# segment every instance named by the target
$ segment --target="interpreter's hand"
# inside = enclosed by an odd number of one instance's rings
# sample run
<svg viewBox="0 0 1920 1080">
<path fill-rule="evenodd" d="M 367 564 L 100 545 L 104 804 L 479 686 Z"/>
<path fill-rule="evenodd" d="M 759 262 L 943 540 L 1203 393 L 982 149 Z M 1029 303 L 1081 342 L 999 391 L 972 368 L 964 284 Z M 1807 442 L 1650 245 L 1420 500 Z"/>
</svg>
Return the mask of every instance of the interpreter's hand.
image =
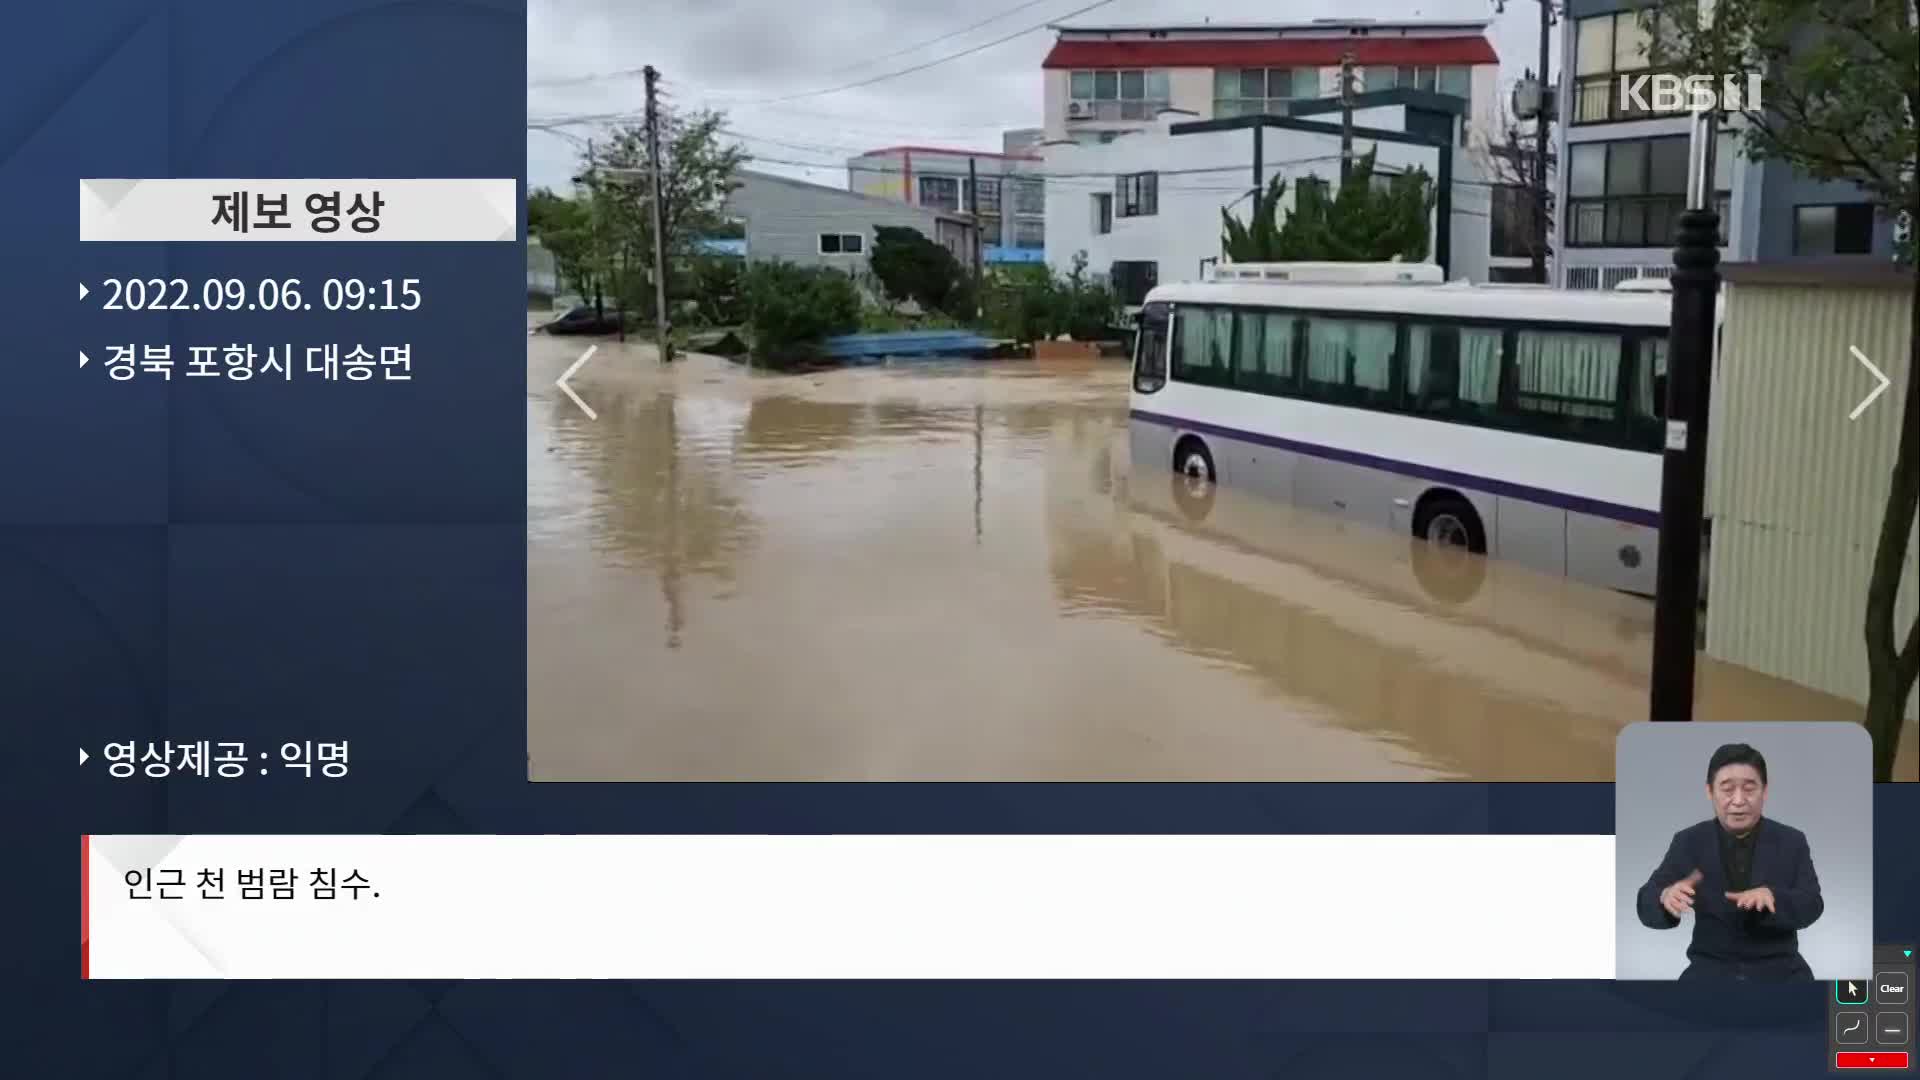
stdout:
<svg viewBox="0 0 1920 1080">
<path fill-rule="evenodd" d="M 1692 911 L 1695 898 L 1695 888 L 1704 875 L 1697 868 L 1685 878 L 1668 886 L 1662 890 L 1659 898 L 1661 907 L 1672 917 L 1677 918 Z"/>
<path fill-rule="evenodd" d="M 1746 911 L 1762 911 L 1773 914 L 1776 910 L 1774 895 L 1769 887 L 1759 886 L 1740 892 L 1729 892 L 1726 897 L 1739 909 Z"/>
</svg>

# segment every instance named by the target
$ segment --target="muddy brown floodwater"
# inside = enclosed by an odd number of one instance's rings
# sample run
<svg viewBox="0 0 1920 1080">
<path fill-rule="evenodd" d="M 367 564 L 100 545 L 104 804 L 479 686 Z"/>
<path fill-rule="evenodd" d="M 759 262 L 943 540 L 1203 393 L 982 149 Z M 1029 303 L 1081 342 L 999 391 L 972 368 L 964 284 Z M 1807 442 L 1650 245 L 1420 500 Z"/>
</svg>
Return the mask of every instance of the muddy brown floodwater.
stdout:
<svg viewBox="0 0 1920 1080">
<path fill-rule="evenodd" d="M 1485 560 L 1436 564 L 1409 540 L 1218 489 L 1203 509 L 1179 500 L 1167 469 L 1127 462 L 1125 372 L 1117 365 L 1052 369 L 1029 363 L 913 365 L 774 377 L 699 355 L 662 370 L 649 349 L 604 343 L 573 384 L 599 417 L 591 420 L 552 385 L 586 342 L 529 338 L 529 768 L 533 780 L 1611 780 L 1616 731 L 1646 712 L 1651 604 Z M 1699 690 L 1701 719 L 1859 719 L 1858 705 L 1703 658 Z M 1914 735 L 1907 732 L 1898 776 L 1914 775 Z"/>
</svg>

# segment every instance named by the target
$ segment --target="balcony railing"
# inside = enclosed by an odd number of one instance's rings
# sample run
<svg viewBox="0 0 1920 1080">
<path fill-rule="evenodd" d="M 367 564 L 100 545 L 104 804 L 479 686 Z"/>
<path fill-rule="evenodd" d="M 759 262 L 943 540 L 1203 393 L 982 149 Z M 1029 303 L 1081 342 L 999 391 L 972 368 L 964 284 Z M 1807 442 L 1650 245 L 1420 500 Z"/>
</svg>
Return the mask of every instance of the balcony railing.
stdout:
<svg viewBox="0 0 1920 1080">
<path fill-rule="evenodd" d="M 1672 247 L 1675 243 L 1679 217 L 1685 206 L 1684 195 L 1667 195 L 1576 198 L 1570 200 L 1566 244 L 1570 248 L 1598 247 L 1603 248 Z M 1715 201 L 1720 224 L 1719 245 L 1727 245 L 1731 202 L 1729 192 L 1720 192 Z"/>
<path fill-rule="evenodd" d="M 1684 95 L 1675 107 L 1667 109 L 1653 109 L 1652 75 L 1673 74 L 1672 70 L 1664 68 L 1584 77 L 1575 81 L 1573 124 L 1614 122 L 1672 115 L 1683 115 L 1688 111 Z M 1623 87 L 1627 80 L 1637 80 L 1648 77 L 1638 96 L 1645 99 L 1648 107 L 1644 109 L 1624 100 Z"/>
<path fill-rule="evenodd" d="M 1074 100 L 1069 103 L 1067 118 L 1069 122 L 1108 122 L 1151 121 L 1162 110 L 1170 107 L 1170 101 L 1129 100 Z"/>
</svg>

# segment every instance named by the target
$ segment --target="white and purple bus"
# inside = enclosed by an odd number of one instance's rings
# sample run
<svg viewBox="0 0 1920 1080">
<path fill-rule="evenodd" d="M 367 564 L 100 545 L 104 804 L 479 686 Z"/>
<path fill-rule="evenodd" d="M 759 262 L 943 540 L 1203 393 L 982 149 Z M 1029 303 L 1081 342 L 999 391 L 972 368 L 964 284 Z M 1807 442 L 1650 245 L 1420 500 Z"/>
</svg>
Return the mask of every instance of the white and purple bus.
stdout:
<svg viewBox="0 0 1920 1080">
<path fill-rule="evenodd" d="M 1140 310 L 1130 401 L 1132 453 L 1136 464 L 1164 462 L 1191 479 L 1197 492 L 1217 482 L 1606 587 L 1651 595 L 1656 577 L 1666 348 L 1671 298 L 1659 292 L 1568 292 L 1535 287 L 1440 283 L 1437 267 L 1403 264 L 1270 264 L 1220 267 L 1209 281 L 1155 287 Z"/>
</svg>

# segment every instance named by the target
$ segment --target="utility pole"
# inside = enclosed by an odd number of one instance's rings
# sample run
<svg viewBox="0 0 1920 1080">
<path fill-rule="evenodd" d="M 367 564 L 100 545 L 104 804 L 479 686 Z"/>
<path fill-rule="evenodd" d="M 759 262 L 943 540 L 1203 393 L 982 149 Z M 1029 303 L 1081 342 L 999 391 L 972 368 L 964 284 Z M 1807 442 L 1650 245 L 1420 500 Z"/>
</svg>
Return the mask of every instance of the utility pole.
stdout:
<svg viewBox="0 0 1920 1080">
<path fill-rule="evenodd" d="M 672 361 L 671 322 L 667 306 L 667 268 L 663 230 L 662 177 L 662 161 L 659 148 L 660 126 L 657 99 L 658 71 L 648 64 L 643 70 L 645 86 L 645 118 L 648 147 L 648 168 L 651 191 L 651 218 L 653 238 L 653 274 L 656 308 L 656 331 L 659 356 L 663 363 Z"/>
<path fill-rule="evenodd" d="M 1340 172 L 1342 186 L 1348 182 L 1352 164 L 1353 150 L 1353 109 L 1354 87 L 1353 76 L 1355 56 L 1350 46 L 1342 55 L 1340 71 L 1340 97 L 1342 106 L 1341 159 Z"/>
<path fill-rule="evenodd" d="M 590 236 L 591 236 L 589 266 L 594 266 L 600 255 L 600 230 L 597 200 L 591 198 L 588 205 Z M 604 297 L 602 285 L 602 275 L 596 266 L 592 272 L 593 300 L 596 321 L 604 318 Z M 584 174 L 590 195 L 597 192 L 597 178 L 595 174 L 595 153 L 593 139 L 588 139 L 586 152 L 587 166 Z"/>
<path fill-rule="evenodd" d="M 1533 279 L 1538 283 L 1547 283 L 1546 256 L 1548 241 L 1548 204 L 1547 165 L 1549 152 L 1550 110 L 1544 107 L 1547 99 L 1558 99 L 1557 84 L 1549 78 L 1550 48 L 1550 28 L 1553 22 L 1553 0 L 1540 0 L 1538 73 L 1542 90 L 1542 107 L 1537 118 L 1534 188 L 1534 211 L 1531 267 Z"/>
<path fill-rule="evenodd" d="M 981 227 L 978 202 L 978 183 L 976 159 L 969 155 L 968 166 L 968 199 L 973 239 L 971 248 L 973 280 L 977 302 L 982 276 L 982 244 Z M 1008 193 L 1002 192 L 1003 207 Z"/>
<path fill-rule="evenodd" d="M 1716 302 L 1720 286 L 1718 239 L 1719 223 L 1713 186 L 1718 117 L 1712 109 L 1693 113 L 1686 211 L 1680 215 L 1671 281 L 1672 311 L 1669 335 L 1665 441 L 1663 460 L 1650 711 L 1652 721 L 1691 721 L 1699 607 L 1708 424 Z"/>
</svg>

